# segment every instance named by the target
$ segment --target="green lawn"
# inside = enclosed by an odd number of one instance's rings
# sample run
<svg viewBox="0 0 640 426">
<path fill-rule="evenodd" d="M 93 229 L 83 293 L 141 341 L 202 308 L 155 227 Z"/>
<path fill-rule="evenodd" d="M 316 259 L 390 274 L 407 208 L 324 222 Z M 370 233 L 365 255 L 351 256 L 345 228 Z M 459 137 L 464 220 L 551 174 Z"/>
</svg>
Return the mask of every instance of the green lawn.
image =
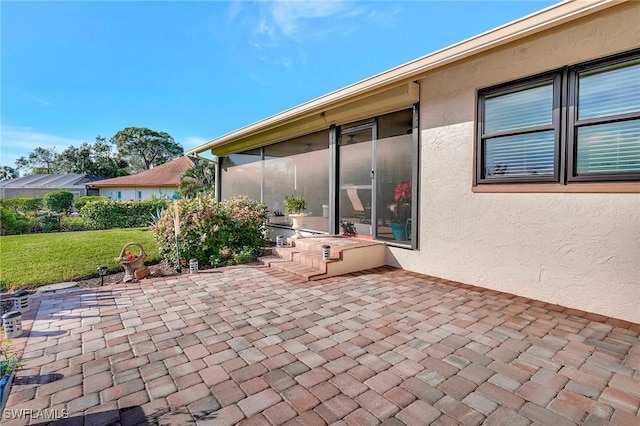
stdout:
<svg viewBox="0 0 640 426">
<path fill-rule="evenodd" d="M 143 246 L 147 255 L 145 263 L 154 263 L 160 260 L 157 245 L 151 233 L 145 229 L 112 229 L 110 230 L 18 235 L 0 237 L 0 282 L 9 287 L 19 285 L 40 285 L 58 282 L 68 281 L 97 276 L 97 266 L 102 265 L 108 266 L 109 273 L 123 271 L 122 266 L 114 260 L 120 253 L 124 245 L 129 242 L 138 242 Z"/>
</svg>

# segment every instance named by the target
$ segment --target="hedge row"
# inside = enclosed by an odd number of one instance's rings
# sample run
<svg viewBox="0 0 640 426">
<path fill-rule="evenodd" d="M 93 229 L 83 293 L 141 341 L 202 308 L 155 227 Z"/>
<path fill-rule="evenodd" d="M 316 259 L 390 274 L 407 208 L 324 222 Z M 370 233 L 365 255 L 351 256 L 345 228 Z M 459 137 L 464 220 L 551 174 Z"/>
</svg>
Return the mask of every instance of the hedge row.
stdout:
<svg viewBox="0 0 640 426">
<path fill-rule="evenodd" d="M 57 231 L 77 231 L 85 229 L 84 220 L 79 217 L 71 217 L 58 213 L 46 211 L 37 213 L 31 212 L 24 215 L 17 213 L 11 209 L 0 206 L 0 235 L 15 235 L 31 233 L 43 233 Z"/>
<path fill-rule="evenodd" d="M 43 198 L 4 198 L 0 200 L 0 207 L 11 209 L 16 213 L 25 214 L 29 212 L 33 212 L 38 211 L 43 209 Z"/>
<path fill-rule="evenodd" d="M 80 215 L 85 221 L 86 226 L 91 229 L 131 228 L 148 226 L 152 220 L 152 216 L 156 214 L 158 210 L 166 208 L 165 200 L 155 199 L 140 201 L 116 201 L 100 197 L 101 199 L 90 202 L 84 205 L 80 210 Z"/>
<path fill-rule="evenodd" d="M 93 195 L 91 196 L 81 196 L 77 199 L 76 199 L 74 203 L 75 208 L 79 211 L 85 205 L 93 201 L 106 200 L 107 198 L 103 196 L 97 196 Z"/>
</svg>

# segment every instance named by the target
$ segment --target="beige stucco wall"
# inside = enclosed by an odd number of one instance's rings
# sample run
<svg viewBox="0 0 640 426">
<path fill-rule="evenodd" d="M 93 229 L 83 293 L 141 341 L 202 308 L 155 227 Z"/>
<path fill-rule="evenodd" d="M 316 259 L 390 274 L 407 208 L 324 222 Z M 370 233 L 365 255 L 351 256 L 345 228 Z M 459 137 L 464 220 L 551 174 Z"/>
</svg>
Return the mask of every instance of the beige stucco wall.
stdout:
<svg viewBox="0 0 640 426">
<path fill-rule="evenodd" d="M 640 1 L 614 7 L 598 16 L 582 19 L 572 24 L 464 62 L 426 75 L 421 81 L 421 139 L 420 234 L 418 251 L 391 249 L 388 262 L 411 270 L 640 323 L 640 194 L 500 193 L 472 193 L 472 186 L 476 93 L 477 89 L 638 47 L 640 43 Z"/>
</svg>

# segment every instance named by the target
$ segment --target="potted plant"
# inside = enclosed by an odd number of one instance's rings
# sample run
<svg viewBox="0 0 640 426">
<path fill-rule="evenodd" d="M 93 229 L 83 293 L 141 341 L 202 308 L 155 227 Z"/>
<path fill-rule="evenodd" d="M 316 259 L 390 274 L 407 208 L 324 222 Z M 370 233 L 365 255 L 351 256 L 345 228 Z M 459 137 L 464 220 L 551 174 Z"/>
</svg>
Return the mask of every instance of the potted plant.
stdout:
<svg viewBox="0 0 640 426">
<path fill-rule="evenodd" d="M 304 215 L 303 212 L 306 208 L 306 201 L 304 197 L 300 196 L 290 195 L 286 195 L 284 199 L 285 208 L 285 212 L 291 217 L 293 223 L 292 228 L 294 229 L 295 233 L 291 238 L 295 239 L 304 237 L 301 233 L 302 225 Z"/>
<path fill-rule="evenodd" d="M 394 202 L 389 207 L 393 215 L 391 222 L 392 231 L 396 240 L 407 240 L 406 230 L 407 220 L 411 214 L 412 181 L 398 183 L 394 189 Z"/>
</svg>

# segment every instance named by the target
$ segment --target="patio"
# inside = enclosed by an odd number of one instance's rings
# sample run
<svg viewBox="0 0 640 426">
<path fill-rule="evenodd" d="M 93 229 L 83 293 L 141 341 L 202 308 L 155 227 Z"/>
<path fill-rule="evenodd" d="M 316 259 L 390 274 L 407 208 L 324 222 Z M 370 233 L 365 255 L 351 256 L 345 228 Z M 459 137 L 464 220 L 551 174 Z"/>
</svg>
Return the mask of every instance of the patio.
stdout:
<svg viewBox="0 0 640 426">
<path fill-rule="evenodd" d="M 401 425 L 440 424 L 604 424 L 639 425 L 640 400 L 640 325 L 386 267 L 309 283 L 260 266 L 243 266 L 133 284 L 69 290 L 37 296 L 25 323 L 31 334 L 15 340 L 18 345 L 26 343 L 24 369 L 17 374 L 2 420 L 2 425 L 47 424 L 61 425 L 156 424 L 168 425 L 297 424 Z M 66 414 L 70 418 L 51 421 Z"/>
</svg>

